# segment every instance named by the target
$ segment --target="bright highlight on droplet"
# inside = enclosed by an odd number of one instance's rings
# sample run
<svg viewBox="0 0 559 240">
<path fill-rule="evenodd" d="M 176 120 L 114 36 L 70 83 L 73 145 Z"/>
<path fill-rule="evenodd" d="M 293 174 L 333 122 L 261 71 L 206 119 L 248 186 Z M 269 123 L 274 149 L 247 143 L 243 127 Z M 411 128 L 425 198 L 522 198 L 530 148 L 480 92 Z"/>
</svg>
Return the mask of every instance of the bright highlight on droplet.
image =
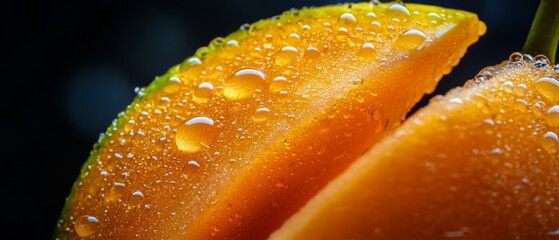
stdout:
<svg viewBox="0 0 559 240">
<path fill-rule="evenodd" d="M 416 49 L 422 44 L 423 44 L 426 39 L 426 35 L 421 31 L 416 29 L 410 29 L 402 34 L 397 40 L 395 43 L 395 46 L 400 48 L 409 50 Z"/>
<path fill-rule="evenodd" d="M 548 110 L 544 116 L 544 118 L 546 121 L 550 126 L 559 127 L 559 105 L 555 105 L 549 109 Z"/>
<path fill-rule="evenodd" d="M 542 77 L 536 81 L 535 87 L 539 93 L 549 100 L 554 102 L 558 102 L 559 100 L 559 81 L 556 79 L 552 77 Z"/>
<path fill-rule="evenodd" d="M 260 109 L 259 107 L 253 115 L 252 118 L 254 122 L 258 122 L 257 123 L 266 121 L 269 118 L 270 114 L 270 109 L 269 109 L 265 107 L 261 107 Z"/>
<path fill-rule="evenodd" d="M 549 131 L 543 135 L 542 142 L 542 146 L 547 152 L 551 154 L 555 154 L 559 149 L 559 138 L 556 133 Z"/>
<path fill-rule="evenodd" d="M 97 230 L 98 226 L 98 219 L 93 216 L 86 215 L 79 217 L 76 221 L 75 226 L 75 230 L 79 237 L 89 237 L 93 235 Z"/>
<path fill-rule="evenodd" d="M 195 99 L 201 101 L 205 101 L 211 98 L 212 93 L 214 88 L 212 84 L 207 82 L 203 82 L 197 87 L 194 93 L 194 95 Z"/>
<path fill-rule="evenodd" d="M 262 72 L 256 69 L 250 68 L 245 68 L 240 70 L 239 70 L 229 77 L 225 83 L 224 82 L 223 94 L 227 99 L 234 100 L 238 100 L 247 98 L 252 96 L 254 92 L 258 89 L 264 89 L 266 85 L 265 76 Z"/>
<path fill-rule="evenodd" d="M 203 147 L 209 147 L 215 138 L 217 134 L 217 130 L 214 126 L 214 122 L 211 118 L 200 116 L 202 117 L 195 117 L 186 122 L 184 125 L 180 126 L 176 134 L 175 139 L 176 144 L 179 150 L 186 152 L 193 153 L 199 151 Z"/>
<path fill-rule="evenodd" d="M 299 54 L 297 49 L 295 47 L 291 46 L 284 46 L 280 51 L 276 53 L 275 58 L 275 63 L 281 66 L 287 66 L 293 62 L 297 58 Z"/>
</svg>

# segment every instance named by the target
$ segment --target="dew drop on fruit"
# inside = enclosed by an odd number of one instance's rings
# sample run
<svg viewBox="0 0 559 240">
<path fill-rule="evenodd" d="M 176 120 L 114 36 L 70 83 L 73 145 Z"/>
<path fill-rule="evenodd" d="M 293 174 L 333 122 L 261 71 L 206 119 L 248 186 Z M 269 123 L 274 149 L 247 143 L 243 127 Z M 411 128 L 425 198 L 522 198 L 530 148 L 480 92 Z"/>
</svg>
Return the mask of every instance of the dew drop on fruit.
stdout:
<svg viewBox="0 0 559 240">
<path fill-rule="evenodd" d="M 279 77 L 274 78 L 270 85 L 270 92 L 275 93 L 279 93 L 283 91 L 286 91 L 288 88 L 289 83 L 286 78 L 282 76 L 277 76 Z"/>
<path fill-rule="evenodd" d="M 548 110 L 544 116 L 544 118 L 546 121 L 550 126 L 559 127 L 559 105 L 555 105 L 549 109 Z"/>
<path fill-rule="evenodd" d="M 211 98 L 212 93 L 214 88 L 212 84 L 207 82 L 202 82 L 196 89 L 194 93 L 194 95 L 195 99 L 201 101 L 205 101 Z"/>
<path fill-rule="evenodd" d="M 97 230 L 98 226 L 98 219 L 93 216 L 86 215 L 79 217 L 76 221 L 75 226 L 75 230 L 79 237 L 89 237 L 93 235 Z"/>
<path fill-rule="evenodd" d="M 200 165 L 197 161 L 193 160 L 190 160 L 188 163 L 188 164 L 193 166 L 200 167 Z"/>
<path fill-rule="evenodd" d="M 355 16 L 351 13 L 344 13 L 340 15 L 339 19 L 341 22 L 348 23 L 353 23 L 357 22 L 357 20 Z"/>
<path fill-rule="evenodd" d="M 295 47 L 291 46 L 286 46 L 276 53 L 275 58 L 275 63 L 281 66 L 287 66 L 293 62 L 297 57 L 299 53 L 298 54 L 298 50 Z"/>
<path fill-rule="evenodd" d="M 374 45 L 371 43 L 364 43 L 361 47 L 361 48 L 358 53 L 358 56 L 364 58 L 369 58 L 373 56 L 374 56 L 375 50 Z"/>
<path fill-rule="evenodd" d="M 164 92 L 169 94 L 173 94 L 179 91 L 180 89 L 180 84 L 181 82 L 179 77 L 175 76 L 171 77 L 170 77 L 163 89 Z"/>
<path fill-rule="evenodd" d="M 551 154 L 555 154 L 558 151 L 559 147 L 559 138 L 556 133 L 549 131 L 543 135 L 542 142 L 542 146 L 547 152 Z"/>
<path fill-rule="evenodd" d="M 175 141 L 177 146 L 179 150 L 186 152 L 193 153 L 199 151 L 203 147 L 207 147 L 212 143 L 214 139 L 217 134 L 217 130 L 214 125 L 214 121 L 208 117 L 200 116 L 199 117 L 195 117 L 186 122 L 185 124 L 179 127 L 176 134 Z"/>
<path fill-rule="evenodd" d="M 535 86 L 538 92 L 550 101 L 555 102 L 559 101 L 559 83 L 555 78 L 551 77 L 542 77 L 536 81 Z"/>
<path fill-rule="evenodd" d="M 320 57 L 320 52 L 316 47 L 312 47 L 312 46 L 307 48 L 303 56 L 303 58 L 311 60 L 312 59 L 316 59 Z"/>
<path fill-rule="evenodd" d="M 270 115 L 270 111 L 268 108 L 264 107 L 259 107 L 261 108 L 258 108 L 252 117 L 253 121 L 258 123 L 266 121 L 268 119 Z"/>
<path fill-rule="evenodd" d="M 407 18 L 409 15 L 410 17 L 410 11 L 403 5 L 399 3 L 394 3 L 389 7 L 387 12 L 386 13 L 389 18 L 395 18 L 400 19 Z"/>
<path fill-rule="evenodd" d="M 513 53 L 509 56 L 509 61 L 513 63 L 520 63 L 523 59 L 523 55 L 521 53 L 517 52 Z"/>
<path fill-rule="evenodd" d="M 426 40 L 426 36 L 422 31 L 415 29 L 410 29 L 402 34 L 397 40 L 395 44 L 397 47 L 409 50 L 415 49 L 419 47 Z"/>
<path fill-rule="evenodd" d="M 125 183 L 115 182 L 107 194 L 105 198 L 105 202 L 108 203 L 116 202 L 120 200 L 121 198 L 126 192 Z"/>
<path fill-rule="evenodd" d="M 252 96 L 254 92 L 258 89 L 263 89 L 266 84 L 265 79 L 265 75 L 260 71 L 256 69 L 250 68 L 245 68 L 237 71 L 227 79 L 227 80 L 224 84 L 223 90 L 223 94 L 227 99 L 234 100 L 244 99 Z"/>
</svg>

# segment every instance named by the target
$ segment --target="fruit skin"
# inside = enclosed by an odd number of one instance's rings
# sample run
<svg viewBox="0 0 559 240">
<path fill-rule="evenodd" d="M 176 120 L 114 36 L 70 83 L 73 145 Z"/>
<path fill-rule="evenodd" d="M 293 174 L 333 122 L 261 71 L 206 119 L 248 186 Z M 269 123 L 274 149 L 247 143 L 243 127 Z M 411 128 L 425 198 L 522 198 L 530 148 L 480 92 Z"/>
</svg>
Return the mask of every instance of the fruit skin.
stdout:
<svg viewBox="0 0 559 240">
<path fill-rule="evenodd" d="M 452 90 L 444 97 L 437 97 L 427 106 L 411 117 L 393 133 L 360 158 L 312 199 L 296 214 L 272 235 L 272 239 L 441 239 L 453 237 L 464 239 L 556 239 L 559 234 L 559 208 L 556 203 L 559 198 L 559 164 L 558 141 L 548 138 L 559 131 L 557 125 L 559 119 L 546 117 L 559 102 L 552 97 L 546 96 L 536 87 L 542 78 L 559 77 L 559 66 L 543 65 L 546 61 L 534 61 L 522 60 L 522 54 L 513 54 L 511 60 L 497 66 L 484 69 L 475 79 L 468 82 L 465 87 Z M 547 145 L 544 139 L 551 141 L 553 145 Z M 555 87 L 559 95 L 559 84 Z M 520 60 L 513 61 L 516 55 Z"/>
<path fill-rule="evenodd" d="M 442 74 L 448 72 L 464 53 L 467 47 L 478 39 L 481 24 L 473 14 L 455 10 L 445 10 L 452 20 L 438 20 L 444 24 L 422 29 L 432 42 L 420 43 L 421 49 L 392 49 L 391 44 L 397 40 L 383 41 L 389 33 L 382 33 L 369 40 L 376 44 L 375 48 L 380 59 L 358 57 L 364 39 L 350 35 L 338 37 L 335 32 L 314 31 L 325 25 L 320 19 L 329 19 L 335 27 L 344 26 L 353 32 L 355 25 L 348 19 L 338 22 L 341 15 L 351 11 L 360 20 L 372 9 L 387 11 L 389 4 L 374 6 L 367 3 L 316 8 L 288 12 L 276 19 L 260 21 L 223 39 L 217 38 L 209 47 L 198 49 L 196 56 L 172 68 L 148 87 L 139 91 L 139 95 L 125 112 L 121 114 L 95 146 L 74 187 L 58 224 L 56 236 L 63 239 L 82 236 L 96 238 L 189 238 L 198 239 L 217 238 L 264 238 L 353 160 L 382 137 L 384 132 L 396 126 L 423 93 L 431 91 Z M 268 93 L 266 88 L 252 94 L 257 98 L 233 99 L 238 95 L 225 96 L 223 89 L 228 78 L 239 69 L 254 68 L 262 71 L 269 78 L 294 70 L 278 61 L 277 51 L 288 45 L 295 45 L 302 56 L 294 63 L 301 76 L 291 83 L 294 94 L 286 97 Z M 180 151 L 176 143 L 176 133 L 195 117 L 210 117 L 219 134 L 200 150 Z M 282 114 L 261 123 L 253 123 L 252 113 L 262 105 Z M 196 89 L 205 82 L 211 82 L 215 88 L 211 101 L 197 98 Z M 267 34 L 290 35 L 290 29 L 302 35 L 302 41 L 285 38 L 266 46 Z M 315 44 L 321 52 L 321 58 L 305 59 L 303 44 Z M 443 11 L 436 7 L 408 4 L 408 8 L 422 13 Z M 421 28 L 421 23 L 407 23 L 402 26 Z M 305 32 L 305 18 L 311 27 L 309 34 Z M 394 35 L 403 32 L 407 29 L 395 29 Z M 319 39 L 305 43 L 305 37 Z M 252 136 L 238 129 L 252 130 Z M 365 30 L 372 26 L 367 19 Z M 418 70 L 415 64 L 426 64 Z"/>
</svg>

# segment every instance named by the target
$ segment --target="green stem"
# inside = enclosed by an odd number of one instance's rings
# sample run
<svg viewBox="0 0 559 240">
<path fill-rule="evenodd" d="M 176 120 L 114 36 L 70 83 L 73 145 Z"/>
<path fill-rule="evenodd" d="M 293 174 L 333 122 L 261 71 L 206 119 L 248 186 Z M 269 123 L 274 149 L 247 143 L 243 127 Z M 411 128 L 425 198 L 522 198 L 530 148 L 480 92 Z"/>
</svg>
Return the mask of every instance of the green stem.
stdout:
<svg viewBox="0 0 559 240">
<path fill-rule="evenodd" d="M 523 53 L 536 54 L 545 54 L 553 65 L 555 62 L 555 58 L 559 41 L 559 0 L 541 0 L 535 17 L 523 49 Z"/>
</svg>

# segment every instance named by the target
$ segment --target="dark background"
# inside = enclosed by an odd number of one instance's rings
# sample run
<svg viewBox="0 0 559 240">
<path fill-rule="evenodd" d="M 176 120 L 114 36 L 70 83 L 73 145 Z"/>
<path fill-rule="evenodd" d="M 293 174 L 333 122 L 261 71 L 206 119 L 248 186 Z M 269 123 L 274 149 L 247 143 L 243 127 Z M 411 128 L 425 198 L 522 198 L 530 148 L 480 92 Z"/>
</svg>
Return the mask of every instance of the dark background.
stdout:
<svg viewBox="0 0 559 240">
<path fill-rule="evenodd" d="M 65 199 L 80 169 L 97 137 L 133 98 L 133 87 L 148 85 L 156 75 L 164 73 L 169 67 L 193 54 L 198 47 L 206 45 L 215 37 L 224 36 L 237 29 L 242 24 L 273 16 L 293 7 L 330 4 L 335 0 L 278 0 L 274 1 L 250 0 L 220 1 L 216 0 L 180 1 L 71 1 L 29 2 L 0 0 L 0 10 L 2 37 L 2 69 L 1 146 L 1 222 L 3 239 L 49 239 Z M 520 50 L 530 26 L 538 1 L 532 0 L 489 0 L 483 1 L 461 0 L 425 0 L 420 2 L 467 10 L 477 13 L 488 26 L 488 32 L 476 45 L 472 46 L 458 67 L 440 83 L 436 93 L 443 93 L 472 77 L 484 66 L 498 64 L 513 52 Z"/>
</svg>

